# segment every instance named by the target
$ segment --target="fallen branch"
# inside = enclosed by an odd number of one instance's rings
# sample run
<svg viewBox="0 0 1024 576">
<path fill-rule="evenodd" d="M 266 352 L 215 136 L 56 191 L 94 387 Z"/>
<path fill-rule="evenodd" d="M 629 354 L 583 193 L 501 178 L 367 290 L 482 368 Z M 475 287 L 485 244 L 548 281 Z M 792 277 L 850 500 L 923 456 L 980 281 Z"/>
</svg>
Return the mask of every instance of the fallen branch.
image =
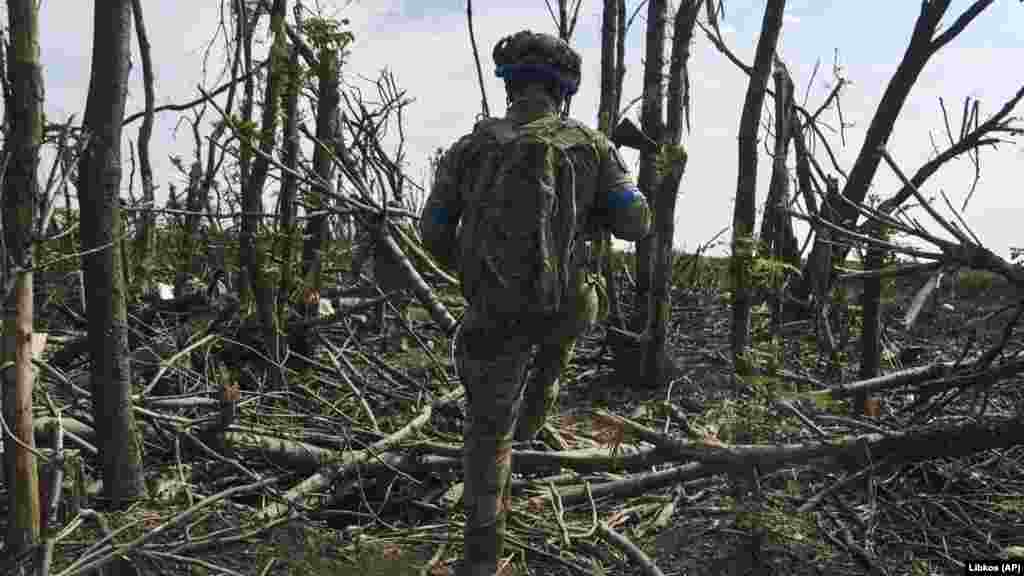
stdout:
<svg viewBox="0 0 1024 576">
<path fill-rule="evenodd" d="M 156 385 L 167 370 L 179 359 L 188 355 L 197 348 L 207 343 L 215 338 L 216 334 L 207 334 L 206 336 L 192 343 L 172 356 L 167 360 L 162 362 L 158 371 L 143 390 L 141 397 L 148 395 Z"/>
<path fill-rule="evenodd" d="M 569 468 L 580 473 L 585 473 L 614 470 L 622 470 L 633 471 L 646 469 L 664 462 L 664 458 L 657 454 L 654 446 L 638 447 L 622 443 L 618 448 L 618 454 L 612 455 L 608 449 L 594 448 L 547 452 L 516 449 L 512 451 L 513 469 L 540 469 L 556 467 Z M 432 442 L 423 442 L 410 447 L 413 451 L 425 454 L 432 454 L 459 459 L 462 455 L 462 446 Z"/>
<path fill-rule="evenodd" d="M 724 471 L 719 468 L 698 463 L 691 463 L 654 472 L 633 475 L 623 479 L 599 484 L 590 484 L 591 495 L 587 494 L 587 486 L 582 484 L 559 490 L 564 504 L 569 505 L 581 504 L 591 498 L 596 499 L 607 497 L 622 499 L 642 495 L 661 488 L 705 477 Z"/>
<path fill-rule="evenodd" d="M 616 532 L 606 524 L 602 522 L 598 526 L 597 533 L 608 542 L 621 550 L 633 561 L 639 565 L 643 572 L 648 576 L 664 576 L 664 574 L 660 569 L 643 551 L 624 536 Z"/>
<path fill-rule="evenodd" d="M 763 474 L 785 467 L 818 462 L 827 467 L 860 468 L 869 464 L 864 455 L 869 454 L 872 461 L 890 458 L 906 463 L 934 458 L 961 457 L 987 450 L 1013 447 L 1024 443 L 1024 421 L 1009 419 L 993 419 L 934 429 L 843 437 L 824 442 L 809 442 L 802 444 L 762 445 L 729 445 L 715 441 L 696 442 L 678 439 L 618 416 L 606 414 L 605 417 L 624 427 L 626 431 L 654 444 L 668 457 L 695 461 L 707 464 L 718 472 L 734 472 L 749 471 L 756 466 Z"/>
<path fill-rule="evenodd" d="M 279 465 L 291 469 L 306 470 L 328 465 L 332 462 L 338 460 L 341 455 L 338 451 L 320 447 L 300 441 L 247 432 L 226 432 L 223 439 L 235 450 L 253 451 Z"/>
<path fill-rule="evenodd" d="M 176 527 L 189 520 L 199 512 L 216 503 L 236 495 L 248 493 L 268 486 L 278 481 L 279 477 L 271 477 L 253 483 L 227 489 L 204 499 L 162 524 L 152 529 L 144 531 L 142 535 L 127 544 L 106 549 L 112 542 L 114 538 L 118 533 L 133 525 L 128 524 L 120 528 L 92 546 L 92 553 L 86 553 L 73 562 L 56 576 L 72 576 L 98 570 L 117 558 L 126 555 L 142 546 L 156 537 Z M 101 550 L 107 550 L 104 554 Z"/>
<path fill-rule="evenodd" d="M 262 509 L 259 513 L 261 521 L 271 520 L 287 515 L 296 506 L 306 506 L 312 503 L 311 493 L 327 488 L 337 479 L 353 473 L 356 469 L 381 453 L 392 449 L 404 441 L 429 421 L 433 411 L 433 404 L 426 404 L 419 415 L 398 431 L 362 450 L 343 454 L 340 460 L 332 463 L 328 469 L 322 470 L 309 477 L 285 493 L 284 502 L 271 504 Z M 461 388 L 439 400 L 441 404 L 453 401 L 462 395 L 463 391 Z"/>
</svg>

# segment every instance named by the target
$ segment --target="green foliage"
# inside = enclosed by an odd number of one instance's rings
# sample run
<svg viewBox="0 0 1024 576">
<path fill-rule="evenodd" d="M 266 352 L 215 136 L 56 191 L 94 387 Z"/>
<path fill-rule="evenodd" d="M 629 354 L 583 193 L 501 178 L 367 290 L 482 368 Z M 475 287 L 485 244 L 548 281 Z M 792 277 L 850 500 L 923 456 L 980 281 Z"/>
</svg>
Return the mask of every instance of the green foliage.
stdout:
<svg viewBox="0 0 1024 576">
<path fill-rule="evenodd" d="M 736 236 L 732 244 L 732 253 L 730 259 L 730 272 L 727 287 L 730 294 L 734 295 L 740 289 L 751 290 L 753 282 L 752 276 L 754 259 L 757 252 L 757 240 L 752 236 Z"/>
<path fill-rule="evenodd" d="M 677 253 L 673 261 L 673 268 L 671 281 L 674 286 L 685 286 L 691 289 L 715 291 L 729 285 L 729 258 L 699 256 L 692 254 Z"/>
<path fill-rule="evenodd" d="M 685 165 L 688 155 L 685 149 L 682 145 L 675 146 L 671 145 L 662 145 L 659 148 L 655 158 L 655 171 L 658 177 L 662 178 L 667 176 L 676 165 Z"/>
<path fill-rule="evenodd" d="M 784 352 L 781 341 L 775 337 L 771 339 L 762 339 L 755 342 L 747 351 L 748 361 L 751 367 L 755 367 L 759 372 L 769 376 L 775 376 L 783 366 L 784 359 L 783 352 Z"/>
<path fill-rule="evenodd" d="M 229 125 L 239 138 L 244 146 L 255 148 L 254 143 L 259 141 L 261 133 L 261 129 L 254 119 L 245 120 L 236 115 L 231 115 Z"/>
<path fill-rule="evenodd" d="M 910 574 L 913 576 L 930 576 L 933 572 L 928 560 L 920 558 L 914 558 L 911 562 L 911 569 Z"/>
<path fill-rule="evenodd" d="M 735 238 L 732 247 L 732 258 L 740 257 L 741 259 L 752 260 L 758 249 L 758 240 L 753 236 L 740 236 Z"/>
<path fill-rule="evenodd" d="M 301 28 L 303 34 L 316 51 L 321 52 L 325 50 L 339 50 L 344 56 L 346 47 L 355 39 L 353 33 L 341 28 L 350 24 L 348 19 L 337 20 L 321 17 L 311 17 L 303 20 Z"/>
<path fill-rule="evenodd" d="M 791 418 L 780 418 L 763 398 L 737 400 L 725 399 L 708 405 L 704 413 L 692 421 L 696 424 L 716 436 L 723 442 L 744 444 L 768 442 L 782 434 L 789 434 L 799 430 L 798 424 Z"/>
<path fill-rule="evenodd" d="M 1016 496 L 1007 495 L 1003 496 L 998 496 L 993 499 L 992 505 L 995 510 L 1008 514 L 1019 514 L 1024 513 L 1024 496 Z"/>
<path fill-rule="evenodd" d="M 757 287 L 769 289 L 773 291 L 781 289 L 789 273 L 790 274 L 800 274 L 800 269 L 780 259 L 760 257 L 752 258 L 751 265 L 751 277 Z"/>
<path fill-rule="evenodd" d="M 813 513 L 797 514 L 785 509 L 781 502 L 777 498 L 767 497 L 768 502 L 758 511 L 741 511 L 737 513 L 737 527 L 748 530 L 759 527 L 764 530 L 768 540 L 772 544 L 784 546 L 795 543 L 813 543 L 818 550 L 819 554 L 827 554 L 829 550 L 828 546 L 818 536 L 818 530 Z"/>
<path fill-rule="evenodd" d="M 848 415 L 849 409 L 845 402 L 834 399 L 829 391 L 812 391 L 806 395 L 806 398 L 812 401 L 819 410 L 822 410 L 834 415 Z"/>
<path fill-rule="evenodd" d="M 79 215 L 77 211 L 70 211 L 65 208 L 56 208 L 51 218 L 52 225 L 63 232 L 53 240 L 41 243 L 36 248 L 34 260 L 37 267 L 52 272 L 67 273 L 77 270 L 82 266 L 79 258 L 68 258 L 80 249 L 79 222 Z"/>
<path fill-rule="evenodd" d="M 670 282 L 672 286 L 706 290 L 718 290 L 728 285 L 729 279 L 729 258 L 684 253 L 680 251 L 674 251 L 671 277 Z M 632 274 L 636 265 L 636 254 L 613 249 L 611 255 L 612 269 L 616 271 L 627 270 Z"/>
<path fill-rule="evenodd" d="M 991 272 L 983 270 L 963 269 L 957 273 L 954 286 L 954 290 L 957 297 L 971 299 L 982 296 L 991 290 L 1002 278 Z"/>
<path fill-rule="evenodd" d="M 288 543 L 279 543 L 291 549 L 289 554 L 281 556 L 281 546 L 269 546 L 259 549 L 255 566 L 263 567 L 272 560 L 276 560 L 274 573 L 293 575 L 328 576 L 411 576 L 418 574 L 420 566 L 418 558 L 414 558 L 407 548 L 398 543 L 382 542 L 367 542 L 367 538 L 357 536 L 355 544 L 349 544 L 342 541 L 341 533 L 329 530 L 302 529 L 294 527 L 289 529 L 294 535 L 286 536 Z"/>
</svg>

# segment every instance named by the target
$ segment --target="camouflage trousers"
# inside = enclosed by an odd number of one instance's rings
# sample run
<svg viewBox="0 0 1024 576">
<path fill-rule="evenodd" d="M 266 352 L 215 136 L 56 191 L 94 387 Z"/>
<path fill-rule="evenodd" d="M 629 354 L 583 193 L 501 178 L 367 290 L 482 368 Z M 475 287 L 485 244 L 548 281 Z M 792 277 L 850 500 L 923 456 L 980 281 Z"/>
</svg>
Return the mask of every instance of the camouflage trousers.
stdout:
<svg viewBox="0 0 1024 576">
<path fill-rule="evenodd" d="M 513 440 L 532 440 L 544 425 L 548 415 L 556 410 L 559 388 L 559 380 L 571 357 L 577 337 L 597 319 L 597 294 L 581 293 L 584 297 L 568 311 L 563 322 L 530 322 L 526 318 L 513 322 L 494 322 L 472 305 L 467 311 L 458 345 L 459 372 L 466 390 L 467 414 L 464 432 L 464 486 L 463 497 L 466 519 L 464 534 L 465 563 L 462 576 L 493 575 L 503 552 L 506 518 L 510 503 L 511 454 Z M 526 378 L 532 355 L 533 376 Z"/>
</svg>

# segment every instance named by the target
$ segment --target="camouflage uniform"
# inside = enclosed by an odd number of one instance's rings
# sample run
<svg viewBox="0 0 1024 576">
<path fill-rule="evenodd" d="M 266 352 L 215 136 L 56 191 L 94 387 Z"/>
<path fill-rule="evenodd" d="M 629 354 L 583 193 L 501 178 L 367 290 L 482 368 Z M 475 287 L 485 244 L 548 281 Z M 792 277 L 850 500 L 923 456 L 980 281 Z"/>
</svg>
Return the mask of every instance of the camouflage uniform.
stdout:
<svg viewBox="0 0 1024 576">
<path fill-rule="evenodd" d="M 482 303 L 469 301 L 458 342 L 458 362 L 468 406 L 464 437 L 465 574 L 493 574 L 503 549 L 506 510 L 509 506 L 509 485 L 512 441 L 533 439 L 558 398 L 558 379 L 570 359 L 576 338 L 598 319 L 598 278 L 582 272 L 578 277 L 576 295 L 556 320 L 531 318 L 497 319 L 488 316 Z M 633 242 L 647 235 L 651 221 L 647 204 L 633 183 L 626 166 L 603 134 L 570 120 L 566 129 L 586 131 L 595 146 L 574 148 L 572 160 L 576 175 L 577 228 L 587 238 L 600 229 L 610 229 L 617 237 Z M 446 269 L 458 270 L 460 217 L 464 209 L 465 187 L 476 181 L 474 163 L 465 161 L 472 154 L 474 139 L 472 133 L 457 141 L 442 158 L 419 224 L 424 245 Z M 558 115 L 558 103 L 534 83 L 511 102 L 505 117 L 521 124 Z M 547 35 L 531 35 L 537 38 L 570 50 L 563 42 Z M 534 376 L 528 383 L 526 377 L 530 358 L 535 346 Z M 578 258 L 574 265 L 584 267 L 587 263 Z"/>
</svg>

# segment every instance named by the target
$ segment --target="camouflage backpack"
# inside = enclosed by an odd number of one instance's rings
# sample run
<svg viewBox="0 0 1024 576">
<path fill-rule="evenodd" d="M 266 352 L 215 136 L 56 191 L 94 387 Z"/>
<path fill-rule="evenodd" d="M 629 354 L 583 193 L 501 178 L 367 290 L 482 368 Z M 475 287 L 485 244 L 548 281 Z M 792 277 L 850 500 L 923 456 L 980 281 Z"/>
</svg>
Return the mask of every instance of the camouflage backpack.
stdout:
<svg viewBox="0 0 1024 576">
<path fill-rule="evenodd" d="M 576 279 L 577 269 L 573 261 L 577 226 L 575 182 L 576 176 L 570 152 L 580 145 L 591 149 L 596 160 L 596 147 L 586 132 L 557 117 L 545 117 L 523 125 L 502 119 L 481 121 L 474 129 L 474 151 L 470 159 L 477 175 L 464 191 L 465 209 L 460 236 L 460 280 L 464 297 L 492 315 L 515 319 L 551 317 L 562 310 Z"/>
</svg>

